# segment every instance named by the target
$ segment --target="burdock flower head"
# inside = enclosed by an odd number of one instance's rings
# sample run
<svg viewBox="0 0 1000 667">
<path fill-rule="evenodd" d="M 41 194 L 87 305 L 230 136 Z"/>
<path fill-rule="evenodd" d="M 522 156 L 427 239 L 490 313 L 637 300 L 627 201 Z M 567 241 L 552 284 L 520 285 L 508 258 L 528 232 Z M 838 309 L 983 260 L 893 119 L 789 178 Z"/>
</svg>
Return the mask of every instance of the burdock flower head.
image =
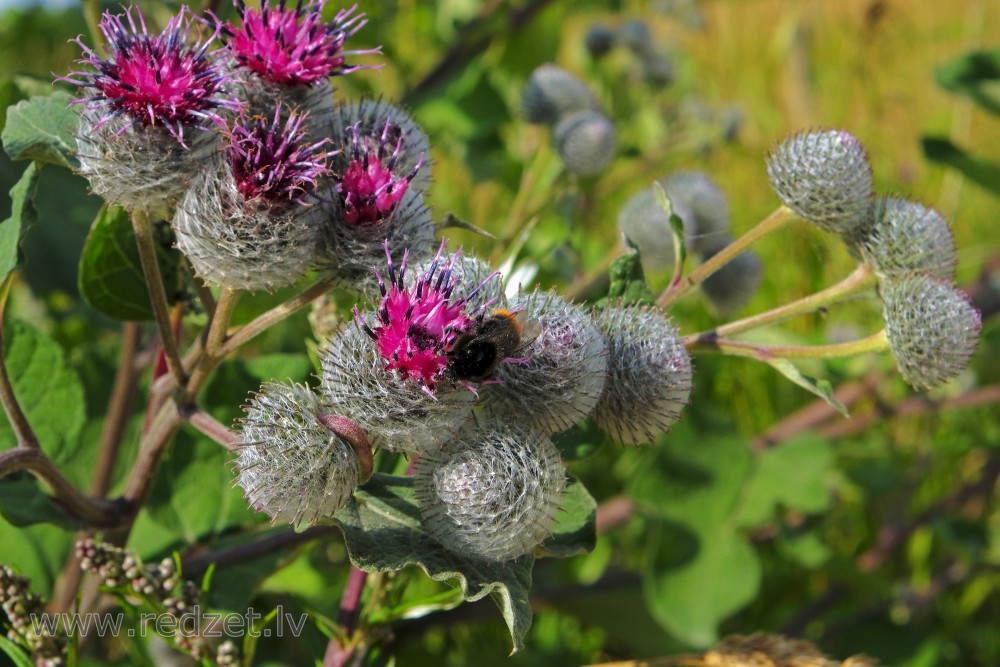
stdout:
<svg viewBox="0 0 1000 667">
<path fill-rule="evenodd" d="M 158 211 L 176 202 L 199 162 L 214 150 L 218 138 L 208 129 L 221 122 L 224 112 L 238 110 L 242 104 L 229 93 L 230 81 L 219 58 L 206 50 L 219 31 L 218 25 L 207 40 L 187 44 L 194 17 L 183 8 L 159 34 L 150 34 L 140 11 L 129 9 L 123 14 L 105 13 L 99 25 L 109 44 L 109 59 L 102 59 L 79 38 L 73 40 L 84 49 L 80 64 L 92 66 L 95 71 L 75 71 L 62 80 L 93 91 L 76 102 L 85 106 L 77 139 L 82 172 L 90 181 L 94 192 L 131 210 Z"/>
<path fill-rule="evenodd" d="M 406 279 L 406 253 L 397 268 L 386 243 L 384 250 L 388 259 L 387 275 L 376 272 L 381 298 L 374 313 L 355 310 L 357 326 L 350 326 L 340 331 L 327 346 L 322 362 L 324 399 L 330 411 L 351 416 L 368 434 L 373 445 L 393 451 L 426 452 L 438 447 L 469 417 L 474 395 L 448 374 L 448 352 L 458 337 L 473 326 L 473 320 L 489 303 L 470 308 L 468 303 L 493 276 L 460 298 L 455 298 L 452 271 L 456 258 L 442 258 L 443 243 L 436 258 L 414 283 Z"/>
<path fill-rule="evenodd" d="M 174 218 L 179 248 L 188 256 L 199 275 L 211 284 L 237 289 L 272 289 L 293 283 L 309 268 L 321 238 L 321 221 L 326 216 L 325 208 L 314 201 L 322 196 L 315 191 L 328 171 L 326 141 L 308 143 L 302 132 L 303 116 L 291 111 L 283 121 L 284 112 L 280 105 L 274 109 L 272 118 L 243 116 L 226 129 L 226 143 L 222 155 L 216 159 L 212 170 L 188 191 Z"/>
<path fill-rule="evenodd" d="M 239 64 L 271 83 L 286 85 L 308 85 L 323 81 L 329 77 L 346 74 L 361 69 L 362 65 L 348 65 L 346 56 L 374 53 L 379 50 L 344 51 L 345 42 L 366 24 L 365 13 L 355 13 L 356 5 L 338 12 L 332 21 L 326 22 L 322 19 L 323 0 L 296 3 L 295 8 L 287 8 L 285 0 L 279 0 L 276 7 L 264 0 L 259 7 L 249 7 L 241 0 L 234 0 L 241 22 L 240 27 L 227 23 L 224 30 L 228 38 L 227 47 Z"/>
<path fill-rule="evenodd" d="M 227 40 L 226 46 L 237 66 L 238 76 L 244 87 L 243 94 L 253 113 L 266 112 L 281 100 L 290 108 L 300 108 L 311 113 L 308 131 L 312 137 L 330 136 L 334 111 L 333 90 L 328 77 L 348 74 L 366 66 L 347 64 L 347 56 L 375 53 L 379 50 L 344 50 L 345 42 L 366 24 L 365 14 L 356 12 L 356 6 L 338 12 L 330 22 L 324 21 L 322 14 L 324 0 L 299 1 L 292 7 L 287 7 L 285 0 L 274 2 L 262 0 L 259 7 L 249 7 L 241 0 L 233 0 L 240 18 L 239 26 L 229 23 L 222 28 Z"/>
<path fill-rule="evenodd" d="M 372 150 L 367 137 L 359 141 L 360 121 L 353 129 L 354 135 L 351 150 L 351 159 L 341 176 L 338 191 L 343 207 L 343 217 L 346 224 L 360 226 L 375 225 L 387 219 L 406 194 L 409 185 L 420 169 L 422 158 L 418 161 L 408 174 L 402 176 L 397 173 L 397 162 L 403 143 L 402 137 L 397 140 L 390 154 L 387 146 L 392 125 L 387 119 L 376 149 Z"/>
</svg>

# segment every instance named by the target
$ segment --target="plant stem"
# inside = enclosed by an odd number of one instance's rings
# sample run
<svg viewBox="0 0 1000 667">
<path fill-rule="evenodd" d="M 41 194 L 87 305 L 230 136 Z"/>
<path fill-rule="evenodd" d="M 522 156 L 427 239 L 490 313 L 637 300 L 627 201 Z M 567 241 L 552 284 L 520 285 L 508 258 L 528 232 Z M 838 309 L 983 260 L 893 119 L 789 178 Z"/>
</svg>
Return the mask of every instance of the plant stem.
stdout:
<svg viewBox="0 0 1000 667">
<path fill-rule="evenodd" d="M 777 308 L 720 326 L 714 329 L 689 335 L 684 338 L 685 345 L 695 344 L 699 339 L 724 337 L 780 322 L 796 316 L 815 311 L 870 286 L 874 281 L 875 275 L 869 264 L 861 264 L 844 280 L 826 289 Z"/>
<path fill-rule="evenodd" d="M 765 361 L 777 358 L 831 358 L 851 356 L 872 352 L 880 352 L 888 349 L 889 345 L 885 329 L 875 334 L 855 341 L 828 345 L 810 346 L 771 346 L 720 338 L 714 339 L 697 340 L 688 346 L 688 351 L 707 351 L 752 358 Z"/>
<path fill-rule="evenodd" d="M 187 421 L 198 430 L 210 438 L 231 451 L 237 451 L 240 440 L 239 436 L 209 414 L 201 409 L 197 409 L 188 416 Z"/>
<path fill-rule="evenodd" d="M 712 275 L 754 243 L 761 238 L 781 228 L 796 218 L 795 214 L 785 206 L 781 206 L 773 212 L 766 218 L 702 264 L 681 280 L 667 288 L 657 299 L 657 305 L 664 309 L 669 307 L 688 291 Z"/>
<path fill-rule="evenodd" d="M 93 527 L 113 527 L 119 525 L 124 515 L 123 508 L 119 502 L 86 495 L 69 482 L 47 455 L 41 449 L 20 447 L 0 453 L 0 478 L 17 471 L 28 470 L 51 487 L 55 497 L 68 514 Z"/>
<path fill-rule="evenodd" d="M 220 348 L 220 355 L 226 356 L 270 327 L 291 315 L 325 293 L 332 287 L 333 283 L 325 280 L 317 283 L 304 292 L 292 299 L 262 314 L 232 334 Z"/>
<path fill-rule="evenodd" d="M 215 308 L 209 327 L 205 347 L 207 354 L 213 357 L 218 356 L 225 341 L 232 315 L 240 295 L 239 291 L 224 287 Z"/>
<path fill-rule="evenodd" d="M 147 214 L 142 211 L 134 211 L 131 216 L 142 267 L 151 303 L 163 346 L 166 360 L 169 370 L 179 386 L 184 384 L 185 378 L 170 317 L 165 290 L 157 258 L 155 241 L 153 237 L 153 226 Z"/>
<path fill-rule="evenodd" d="M 606 285 L 608 280 L 607 274 L 609 267 L 618 256 L 625 252 L 625 246 L 620 237 L 618 241 L 598 263 L 583 275 L 579 276 L 567 289 L 563 296 L 569 301 L 584 297 L 593 291 L 603 281 Z"/>
<path fill-rule="evenodd" d="M 341 667 L 349 661 L 355 652 L 356 644 L 351 638 L 354 632 L 360 613 L 361 606 L 360 602 L 369 574 L 352 565 L 342 596 L 338 617 L 341 634 L 332 636 L 329 641 L 323 662 L 323 667 Z"/>
<path fill-rule="evenodd" d="M 133 322 L 125 322 L 122 332 L 122 347 L 119 362 L 99 447 L 99 452 L 90 491 L 95 496 L 105 496 L 108 490 L 122 440 L 135 401 L 139 375 L 136 365 L 136 359 L 141 331 L 140 324 Z"/>
</svg>

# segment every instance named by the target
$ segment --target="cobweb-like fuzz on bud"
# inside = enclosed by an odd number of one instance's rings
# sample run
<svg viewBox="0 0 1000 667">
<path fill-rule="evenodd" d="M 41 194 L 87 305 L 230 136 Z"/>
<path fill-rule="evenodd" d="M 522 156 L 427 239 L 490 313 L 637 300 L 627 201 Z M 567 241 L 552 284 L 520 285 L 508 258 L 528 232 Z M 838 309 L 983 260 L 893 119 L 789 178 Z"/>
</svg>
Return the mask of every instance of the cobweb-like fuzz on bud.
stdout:
<svg viewBox="0 0 1000 667">
<path fill-rule="evenodd" d="M 718 313 L 724 315 L 733 313 L 743 308 L 755 294 L 760 283 L 762 274 L 762 265 L 760 260 L 752 251 L 748 250 L 738 255 L 701 283 L 700 287 Z M 732 239 L 725 235 L 703 239 L 700 245 L 702 249 L 702 258 L 706 261 L 731 243 Z"/>
<path fill-rule="evenodd" d="M 565 470 L 557 449 L 543 434 L 517 426 L 490 422 L 480 426 L 468 428 L 442 448 L 421 457 L 416 474 L 416 491 L 425 530 L 447 549 L 463 556 L 490 561 L 510 560 L 533 552 L 549 534 L 556 521 L 559 500 L 565 485 Z"/>
<path fill-rule="evenodd" d="M 361 144 L 378 145 L 385 135 L 385 143 L 394 151 L 395 168 L 399 174 L 415 173 L 409 180 L 409 185 L 422 193 L 427 193 L 431 180 L 430 157 L 430 143 L 426 134 L 407 112 L 393 104 L 380 100 L 367 98 L 352 102 L 344 102 L 337 108 L 331 133 L 335 144 L 345 149 L 334 159 L 334 168 L 339 174 L 346 170 L 351 158 L 351 149 L 356 135 Z"/>
<path fill-rule="evenodd" d="M 198 275 L 210 284 L 245 290 L 269 290 L 293 284 L 309 269 L 321 240 L 321 225 L 328 212 L 321 205 L 309 205 L 306 198 L 313 197 L 318 183 L 327 171 L 323 141 L 308 146 L 301 131 L 302 116 L 292 113 L 282 122 L 282 109 L 278 107 L 270 121 L 262 117 L 243 117 L 227 130 L 227 146 L 213 168 L 193 185 L 178 208 L 173 220 L 178 246 L 191 261 Z"/>
<path fill-rule="evenodd" d="M 530 123 L 543 124 L 556 124 L 564 115 L 583 110 L 599 111 L 599 104 L 590 89 L 577 77 L 559 66 L 548 63 L 540 66 L 532 72 L 522 91 L 521 102 L 521 112 L 524 119 Z"/>
<path fill-rule="evenodd" d="M 679 418 L 682 408 L 687 404 L 692 385 L 692 370 L 691 361 L 676 329 L 659 309 L 642 306 L 611 305 L 597 312 L 594 317 L 608 344 L 608 379 L 605 390 L 594 412 L 596 423 L 618 444 L 638 444 L 655 441 L 657 434 L 667 431 Z"/>
<path fill-rule="evenodd" d="M 918 390 L 932 389 L 957 376 L 967 365 L 977 346 L 981 327 L 981 314 L 970 304 L 967 296 L 948 282 L 941 282 L 927 275 L 910 275 L 884 284 L 882 294 L 887 336 L 898 368 L 905 381 Z"/>
<path fill-rule="evenodd" d="M 320 419 L 326 411 L 317 396 L 305 385 L 266 382 L 245 408 L 246 415 L 241 424 L 241 441 L 234 464 L 235 483 L 244 489 L 247 499 L 256 510 L 266 512 L 275 522 L 286 521 L 300 526 L 330 517 L 350 499 L 355 487 L 370 475 L 370 460 L 366 469 L 349 439 L 324 426 Z"/>
<path fill-rule="evenodd" d="M 560 157 L 569 171 L 579 176 L 590 177 L 599 175 L 608 167 L 615 155 L 617 139 L 614 127 L 610 120 L 598 111 L 585 110 L 568 114 L 558 121 L 553 131 L 553 142 Z"/>
<path fill-rule="evenodd" d="M 92 190 L 109 202 L 163 216 L 183 194 L 188 182 L 217 145 L 217 137 L 208 128 L 220 122 L 223 113 L 240 109 L 240 103 L 230 92 L 231 83 L 219 58 L 206 51 L 218 31 L 202 43 L 186 44 L 194 18 L 183 8 L 158 35 L 148 33 L 141 11 L 128 9 L 122 16 L 105 13 L 99 26 L 109 45 L 109 59 L 102 59 L 79 39 L 74 40 L 84 51 L 80 64 L 92 66 L 91 71 L 76 71 L 61 79 L 92 92 L 75 102 L 85 107 L 77 137 L 80 172 L 90 181 Z"/>
<path fill-rule="evenodd" d="M 712 241 L 715 237 L 729 235 L 731 222 L 729 205 L 725 194 L 711 178 L 702 172 L 692 171 L 680 171 L 669 175 L 660 181 L 665 193 L 678 213 L 685 221 L 685 227 L 691 229 L 691 237 L 688 242 L 689 251 L 705 254 L 707 246 L 719 248 L 719 244 Z M 691 221 L 684 219 L 684 213 L 689 211 L 692 217 Z"/>
<path fill-rule="evenodd" d="M 798 215 L 825 230 L 849 238 L 869 222 L 872 205 L 872 171 L 865 152 L 857 138 L 845 131 L 828 130 L 797 134 L 785 140 L 767 158 L 767 172 L 772 186 L 784 204 Z"/>
<path fill-rule="evenodd" d="M 240 66 L 253 72 L 270 83 L 295 86 L 316 84 L 333 76 L 344 75 L 365 67 L 360 65 L 350 65 L 345 61 L 348 56 L 378 53 L 379 49 L 344 51 L 345 42 L 367 23 L 364 13 L 355 13 L 357 6 L 339 11 L 331 22 L 324 21 L 322 15 L 324 0 L 312 0 L 290 7 L 282 0 L 275 4 L 264 0 L 259 7 L 249 7 L 241 0 L 233 0 L 240 18 L 240 26 L 228 22 L 224 28 L 228 49 Z"/>
<path fill-rule="evenodd" d="M 475 296 L 481 287 L 472 288 L 466 296 L 456 297 L 452 270 L 454 259 L 446 259 L 439 255 L 411 286 L 407 285 L 405 255 L 397 270 L 390 256 L 388 264 L 387 282 L 377 273 L 381 299 L 376 313 L 365 316 L 356 310 L 356 325 L 343 330 L 332 339 L 323 357 L 323 378 L 325 399 L 334 410 L 351 416 L 368 432 L 374 444 L 392 451 L 428 451 L 447 439 L 470 415 L 473 395 L 447 377 L 448 351 L 460 334 L 470 328 L 478 309 L 467 307 L 467 299 Z"/>
<path fill-rule="evenodd" d="M 914 202 L 892 197 L 876 199 L 872 224 L 865 232 L 860 251 L 865 260 L 884 278 L 898 278 L 911 273 L 924 273 L 943 280 L 951 280 L 954 276 L 956 260 L 954 241 L 947 221 L 937 211 Z"/>
<path fill-rule="evenodd" d="M 607 350 L 603 339 L 587 311 L 552 292 L 535 292 L 514 306 L 514 311 L 525 311 L 525 345 L 513 357 L 500 364 L 495 373 L 495 382 L 483 384 L 479 390 L 485 412 L 490 418 L 525 423 L 545 434 L 556 433 L 567 429 L 588 416 L 601 396 L 607 374 Z"/>
<path fill-rule="evenodd" d="M 673 270 L 675 259 L 674 242 L 669 217 L 657 201 L 654 191 L 650 188 L 645 188 L 631 197 L 620 210 L 617 220 L 620 231 L 639 252 L 643 268 L 648 271 L 668 272 Z M 685 243 L 690 245 L 698 231 L 695 227 L 695 216 L 683 202 L 671 200 L 673 211 L 683 221 L 685 233 Z"/>
</svg>

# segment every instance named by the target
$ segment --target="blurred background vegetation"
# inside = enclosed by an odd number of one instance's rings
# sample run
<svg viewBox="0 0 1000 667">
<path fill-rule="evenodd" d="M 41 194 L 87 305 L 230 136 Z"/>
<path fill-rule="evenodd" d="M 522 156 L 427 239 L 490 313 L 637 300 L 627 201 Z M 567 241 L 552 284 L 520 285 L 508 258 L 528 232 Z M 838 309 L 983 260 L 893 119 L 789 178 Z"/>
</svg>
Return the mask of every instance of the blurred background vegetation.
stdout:
<svg viewBox="0 0 1000 667">
<path fill-rule="evenodd" d="M 946 137 L 975 157 L 1000 163 L 1000 118 L 934 82 L 937 68 L 971 51 L 1000 48 L 1000 4 L 987 0 L 813 0 L 741 0 L 601 2 L 410 1 L 363 5 L 371 20 L 355 39 L 358 49 L 381 44 L 383 68 L 358 72 L 335 82 L 344 99 L 370 93 L 406 103 L 431 137 L 434 180 L 429 203 L 439 220 L 447 211 L 497 236 L 497 241 L 451 229 L 451 245 L 472 248 L 498 262 L 523 242 L 517 262 L 537 264 L 542 285 L 566 287 L 583 281 L 617 240 L 616 212 L 630 195 L 675 169 L 705 170 L 729 196 L 735 232 L 746 230 L 778 206 L 763 169 L 766 152 L 790 131 L 824 127 L 847 128 L 869 150 L 877 191 L 915 198 L 940 210 L 952 222 L 959 255 L 958 280 L 985 310 L 983 340 L 968 374 L 930 397 L 913 399 L 885 356 L 811 364 L 806 371 L 833 380 L 855 417 L 847 422 L 765 367 L 743 359 L 696 358 L 696 389 L 683 421 L 655 450 L 596 447 L 570 466 L 602 504 L 596 552 L 563 562 L 541 561 L 535 570 L 535 620 L 526 651 L 508 659 L 509 641 L 495 608 L 486 601 L 395 623 L 392 649 L 401 664 L 565 665 L 671 654 L 704 648 L 725 633 L 781 630 L 809 638 L 832 655 L 866 652 L 892 666 L 1000 665 L 1000 521 L 995 494 L 1000 465 L 996 306 L 1000 251 L 997 194 L 923 155 L 924 136 Z M 80 251 L 99 204 L 69 172 L 47 168 L 39 192 L 40 218 L 25 241 L 26 264 L 9 309 L 48 331 L 85 379 L 94 419 L 101 410 L 113 369 L 117 325 L 81 303 L 75 283 Z M 580 182 L 562 171 L 545 129 L 518 120 L 519 90 L 533 68 L 554 61 L 584 79 L 597 93 L 618 131 L 619 155 L 602 177 Z M 30 6 L 0 12 L 0 107 L 52 89 L 52 73 L 66 74 L 80 49 L 66 40 L 87 31 L 79 7 L 56 11 Z M 756 245 L 765 266 L 763 283 L 746 312 L 763 310 L 827 286 L 850 272 L 855 260 L 832 238 L 802 223 Z M 244 575 L 262 583 L 258 605 L 289 604 L 334 617 L 343 575 L 343 550 L 333 537 L 247 565 Z M 194 556 L 233 538 L 241 521 L 186 521 L 182 514 L 204 510 L 196 501 L 173 518 L 138 526 L 131 546 L 150 558 L 176 549 Z M 597 60 L 584 47 L 591 27 L 643 20 L 675 71 L 670 86 L 650 85 L 634 56 L 620 48 Z M 788 323 L 780 340 L 808 343 L 873 332 L 881 325 L 878 303 L 872 298 Z M 221 418 L 233 419 L 243 399 L 275 366 L 253 360 L 223 371 L 208 400 Z M 0 540 L 0 561 L 22 560 L 44 594 L 55 578 L 70 542 L 38 537 L 36 553 Z M 325 639 L 316 629 L 296 647 L 262 644 L 260 658 L 299 664 L 322 653 Z M 305 315 L 264 339 L 257 351 L 304 356 Z M 673 312 L 683 334 L 711 327 L 717 321 L 698 298 L 689 298 Z M 440 589 L 413 573 L 399 600 L 417 600 Z M 24 166 L 0 155 L 0 190 L 8 191 Z M 160 23 L 176 6 L 139 2 Z M 723 497 L 728 510 L 709 518 L 703 500 Z M 701 577 L 669 578 L 694 563 L 705 566 Z M 166 474 L 181 476 L 190 460 L 175 456 Z M 750 545 L 750 557 L 705 545 Z M 584 429 L 566 442 L 597 444 Z M 801 409 L 802 423 L 781 422 Z M 752 503 L 752 519 L 737 509 Z"/>
</svg>

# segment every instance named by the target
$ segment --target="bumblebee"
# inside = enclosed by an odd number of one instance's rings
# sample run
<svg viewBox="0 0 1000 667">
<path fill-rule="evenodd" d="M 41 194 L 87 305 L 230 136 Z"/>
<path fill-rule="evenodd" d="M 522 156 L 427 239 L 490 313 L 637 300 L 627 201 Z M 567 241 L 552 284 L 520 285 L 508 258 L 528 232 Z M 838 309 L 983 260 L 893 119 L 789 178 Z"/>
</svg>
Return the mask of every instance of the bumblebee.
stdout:
<svg viewBox="0 0 1000 667">
<path fill-rule="evenodd" d="M 501 362 L 509 358 L 528 345 L 534 337 L 526 338 L 526 329 L 534 329 L 524 322 L 523 312 L 513 313 L 506 310 L 496 310 L 488 317 L 479 322 L 471 331 L 461 334 L 456 340 L 448 354 L 448 370 L 455 379 L 479 382 L 489 379 L 494 373 Z"/>
</svg>

